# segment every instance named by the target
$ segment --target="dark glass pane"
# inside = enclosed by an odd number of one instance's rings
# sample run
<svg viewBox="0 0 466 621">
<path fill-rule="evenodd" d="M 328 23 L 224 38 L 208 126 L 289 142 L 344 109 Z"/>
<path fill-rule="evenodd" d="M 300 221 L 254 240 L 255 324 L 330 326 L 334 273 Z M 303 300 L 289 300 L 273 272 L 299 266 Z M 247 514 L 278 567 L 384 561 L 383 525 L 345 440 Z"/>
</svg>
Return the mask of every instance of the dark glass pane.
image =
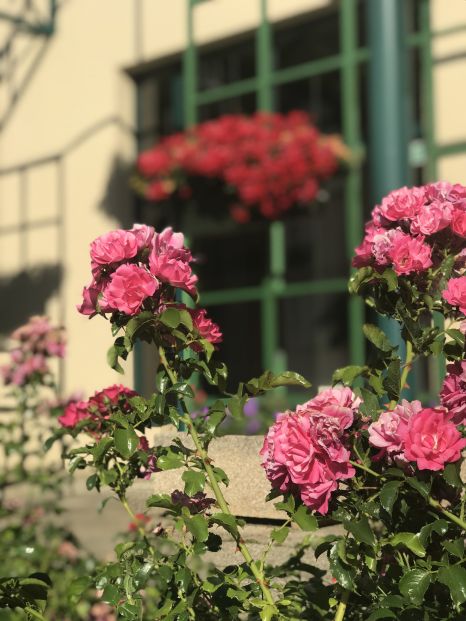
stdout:
<svg viewBox="0 0 466 621">
<path fill-rule="evenodd" d="M 256 110 L 256 93 L 250 93 L 244 95 L 208 104 L 201 105 L 199 108 L 199 121 L 204 121 L 218 117 L 227 114 L 253 114 Z"/>
<path fill-rule="evenodd" d="M 331 384 L 332 375 L 335 369 L 349 364 L 347 321 L 347 311 L 348 297 L 346 293 L 337 294 L 317 295 L 284 299 L 280 303 L 280 345 L 287 355 L 287 368 L 300 373 L 312 382 L 314 389 Z"/>
<path fill-rule="evenodd" d="M 275 102 L 277 111 L 284 113 L 298 109 L 309 112 L 320 130 L 327 132 L 341 132 L 341 100 L 340 75 L 339 71 L 335 71 L 278 86 L 275 90 Z"/>
<path fill-rule="evenodd" d="M 149 147 L 160 137 L 179 131 L 183 128 L 182 87 L 182 76 L 180 62 L 175 64 L 157 69 L 149 75 L 139 80 L 137 85 L 138 91 L 138 109 L 139 119 L 138 136 L 141 149 Z"/>
<path fill-rule="evenodd" d="M 324 202 L 316 203 L 306 210 L 285 220 L 287 280 L 291 282 L 338 277 L 344 277 L 348 275 L 349 262 L 346 255 L 345 235 L 344 188 L 344 178 L 340 176 L 328 183 L 326 189 L 320 193 L 328 199 Z"/>
<path fill-rule="evenodd" d="M 212 235 L 204 236 L 198 235 L 193 238 L 192 246 L 193 253 L 196 259 L 196 272 L 199 276 L 199 289 L 203 291 L 259 285 L 267 273 L 268 257 L 268 227 L 266 223 L 258 223 L 240 227 L 236 226 L 232 229 L 225 226 Z"/>
<path fill-rule="evenodd" d="M 251 38 L 220 49 L 211 49 L 207 51 L 201 51 L 199 55 L 199 89 L 204 90 L 217 87 L 234 82 L 249 78 L 254 77 L 256 71 L 255 56 L 255 42 L 253 38 Z"/>
<path fill-rule="evenodd" d="M 282 69 L 306 62 L 338 54 L 340 46 L 339 33 L 339 20 L 337 11 L 334 10 L 327 12 L 314 16 L 312 20 L 306 19 L 306 21 L 301 20 L 293 25 L 279 26 L 273 32 L 274 65 L 276 69 Z"/>
<path fill-rule="evenodd" d="M 218 357 L 227 364 L 229 373 L 228 384 L 230 390 L 236 390 L 239 382 L 248 380 L 258 376 L 262 373 L 261 353 L 261 339 L 260 302 L 249 302 L 207 307 L 208 314 L 221 328 L 224 338 L 220 345 Z"/>
</svg>

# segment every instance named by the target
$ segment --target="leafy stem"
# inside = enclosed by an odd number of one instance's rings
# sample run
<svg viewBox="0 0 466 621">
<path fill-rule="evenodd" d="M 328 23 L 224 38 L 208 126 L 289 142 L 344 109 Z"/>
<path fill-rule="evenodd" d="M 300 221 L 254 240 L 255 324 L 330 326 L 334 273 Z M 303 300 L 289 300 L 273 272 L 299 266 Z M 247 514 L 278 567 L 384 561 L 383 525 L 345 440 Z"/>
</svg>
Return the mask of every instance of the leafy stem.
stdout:
<svg viewBox="0 0 466 621">
<path fill-rule="evenodd" d="M 206 473 L 211 487 L 219 507 L 223 513 L 234 517 L 219 485 L 210 462 L 210 459 L 203 445 L 192 420 L 188 413 L 184 411 L 183 416 L 183 420 L 193 441 Z M 275 613 L 278 614 L 273 597 L 266 583 L 263 572 L 258 566 L 252 557 L 248 548 L 239 534 L 235 539 L 239 549 L 261 589 L 265 600 L 270 605 L 273 607 Z M 173 385 L 177 384 L 177 376 L 169 364 L 163 347 L 159 347 L 159 351 L 160 361 Z"/>
</svg>

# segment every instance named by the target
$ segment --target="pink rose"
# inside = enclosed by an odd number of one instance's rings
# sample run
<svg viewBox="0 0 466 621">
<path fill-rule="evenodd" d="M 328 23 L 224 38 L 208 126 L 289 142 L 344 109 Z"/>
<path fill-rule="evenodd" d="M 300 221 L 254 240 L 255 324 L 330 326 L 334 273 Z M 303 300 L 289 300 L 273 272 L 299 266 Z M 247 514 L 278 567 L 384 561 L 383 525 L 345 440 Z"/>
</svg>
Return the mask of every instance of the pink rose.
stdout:
<svg viewBox="0 0 466 621">
<path fill-rule="evenodd" d="M 174 233 L 171 228 L 167 228 L 160 233 L 156 233 L 154 237 L 153 248 L 149 258 L 149 262 L 151 273 L 155 275 L 158 279 L 169 284 L 175 288 L 179 288 L 188 292 L 192 297 L 196 297 L 196 290 L 197 276 L 193 275 L 189 264 L 192 259 L 191 253 L 184 245 L 184 237 L 182 233 Z"/>
<path fill-rule="evenodd" d="M 424 204 L 425 200 L 425 196 L 424 189 L 420 187 L 407 188 L 406 186 L 389 193 L 382 201 L 380 208 L 380 214 L 389 221 L 395 221 L 405 219 L 412 219 Z"/>
<path fill-rule="evenodd" d="M 137 240 L 138 250 L 142 250 L 146 248 L 150 248 L 155 234 L 155 231 L 153 227 L 142 224 L 134 224 L 130 232 L 134 234 Z"/>
<path fill-rule="evenodd" d="M 110 282 L 104 290 L 103 301 L 104 305 L 110 310 L 116 310 L 129 315 L 134 315 L 139 312 L 145 300 L 153 295 L 159 286 L 159 282 L 146 269 L 133 264 L 123 264 L 111 275 Z"/>
<path fill-rule="evenodd" d="M 109 416 L 111 408 L 120 404 L 121 404 L 124 410 L 130 405 L 126 401 L 132 397 L 137 396 L 138 393 L 120 384 L 116 384 L 96 392 L 89 400 L 89 404 L 96 407 L 96 408 L 102 416 Z"/>
<path fill-rule="evenodd" d="M 277 421 L 268 432 L 261 453 L 264 458 L 262 464 L 272 485 L 283 491 L 295 490 L 300 493 L 301 498 L 306 505 L 322 514 L 327 513 L 331 493 L 337 489 L 337 481 L 354 477 L 355 471 L 349 462 L 350 454 L 342 442 L 344 427 L 347 423 L 348 413 L 344 414 L 333 408 L 337 416 L 325 415 L 327 399 L 333 402 L 333 397 L 329 394 L 323 397 L 322 411 L 309 412 L 307 404 L 298 412 L 289 412 L 278 416 Z M 348 408 L 348 401 L 343 399 L 344 405 L 339 407 Z M 334 408 L 334 403 L 329 407 Z"/>
<path fill-rule="evenodd" d="M 466 438 L 462 438 L 461 434 L 451 420 L 451 416 L 444 408 L 425 408 L 413 415 L 409 421 L 404 442 L 404 454 L 407 460 L 416 462 L 419 469 L 436 471 L 444 469 L 446 463 L 454 462 L 460 459 L 462 450 L 466 445 Z"/>
<path fill-rule="evenodd" d="M 297 406 L 296 411 L 299 414 L 324 414 L 337 420 L 341 430 L 346 429 L 352 425 L 354 417 L 361 403 L 361 399 L 355 395 L 349 387 L 331 387 L 322 391 L 312 399 L 305 403 Z"/>
<path fill-rule="evenodd" d="M 450 223 L 452 215 L 452 208 L 450 204 L 446 202 L 436 201 L 428 205 L 423 205 L 419 210 L 417 214 L 412 221 L 410 229 L 413 234 L 431 235 L 447 227 Z"/>
<path fill-rule="evenodd" d="M 456 278 L 452 278 L 448 281 L 446 289 L 442 292 L 442 296 L 450 305 L 459 307 L 460 311 L 464 314 L 466 314 L 466 276 Z"/>
<path fill-rule="evenodd" d="M 424 239 L 422 236 L 414 237 L 404 234 L 400 234 L 394 239 L 393 246 L 390 252 L 390 257 L 393 262 L 393 269 L 399 275 L 403 275 L 426 270 L 432 265 L 431 254 L 431 247 L 424 243 Z"/>
<path fill-rule="evenodd" d="M 221 343 L 223 337 L 222 333 L 218 325 L 209 318 L 205 309 L 187 309 L 189 312 L 193 320 L 193 328 L 198 331 L 200 338 L 204 339 L 213 344 Z"/>
<path fill-rule="evenodd" d="M 461 361 L 447 366 L 447 374 L 443 383 L 440 395 L 440 399 L 441 405 L 445 407 L 452 416 L 452 421 L 456 424 L 466 424 L 466 361 Z"/>
<path fill-rule="evenodd" d="M 74 428 L 80 421 L 92 417 L 88 409 L 88 405 L 89 405 L 87 401 L 79 401 L 77 402 L 72 402 L 67 405 L 62 416 L 58 417 L 58 422 L 64 427 Z"/>
<path fill-rule="evenodd" d="M 78 313 L 88 316 L 93 316 L 98 310 L 106 312 L 105 303 L 102 307 L 102 300 L 99 300 L 99 296 L 103 290 L 102 286 L 98 285 L 94 280 L 89 286 L 83 288 L 83 300 L 81 304 L 77 306 Z"/>
<path fill-rule="evenodd" d="M 100 265 L 104 265 L 122 261 L 126 259 L 134 258 L 138 251 L 138 241 L 136 236 L 133 232 L 124 230 L 113 230 L 99 237 L 92 242 L 90 252 L 92 261 Z"/>
<path fill-rule="evenodd" d="M 286 465 L 286 455 L 281 456 L 282 462 L 278 461 L 275 452 L 275 438 L 287 433 L 287 426 L 292 414 L 291 410 L 278 415 L 275 424 L 271 426 L 264 439 L 263 447 L 260 452 L 262 458 L 262 465 L 266 472 L 267 477 L 271 483 L 273 488 L 276 488 L 283 492 L 291 491 L 292 483 Z"/>
<path fill-rule="evenodd" d="M 393 411 L 384 412 L 380 415 L 378 420 L 370 425 L 368 429 L 369 433 L 369 443 L 374 446 L 383 449 L 388 453 L 397 453 L 401 451 L 403 447 L 403 443 L 410 417 L 422 409 L 422 404 L 418 401 L 409 402 L 404 399 L 401 404 L 396 406 Z"/>
<path fill-rule="evenodd" d="M 390 265 L 390 253 L 397 239 L 402 238 L 404 234 L 402 232 L 400 228 L 387 230 L 385 229 L 378 229 L 373 236 L 372 241 L 372 251 L 376 261 L 377 265 L 382 266 Z"/>
<path fill-rule="evenodd" d="M 466 211 L 463 209 L 454 209 L 451 222 L 451 228 L 455 234 L 463 238 L 466 238 Z"/>
<path fill-rule="evenodd" d="M 355 249 L 355 254 L 352 260 L 352 266 L 356 268 L 360 268 L 368 266 L 373 262 L 372 245 L 367 239 L 364 239 L 362 243 Z"/>
</svg>

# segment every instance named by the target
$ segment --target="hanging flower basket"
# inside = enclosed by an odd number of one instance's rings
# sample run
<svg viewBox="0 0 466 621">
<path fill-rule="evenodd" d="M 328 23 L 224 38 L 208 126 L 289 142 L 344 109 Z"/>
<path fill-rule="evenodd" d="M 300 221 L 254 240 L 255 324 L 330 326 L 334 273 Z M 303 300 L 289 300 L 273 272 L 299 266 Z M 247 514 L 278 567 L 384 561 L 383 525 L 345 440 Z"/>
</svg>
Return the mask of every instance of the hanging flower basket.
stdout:
<svg viewBox="0 0 466 621">
<path fill-rule="evenodd" d="M 286 115 L 257 112 L 254 116 L 228 115 L 202 123 L 182 133 L 170 135 L 139 156 L 137 163 L 137 175 L 133 182 L 135 189 L 147 199 L 157 203 L 169 202 L 185 203 L 195 198 L 205 206 L 212 202 L 217 211 L 226 205 L 233 219 L 242 223 L 254 218 L 278 219 L 296 205 L 307 205 L 315 199 L 323 182 L 335 174 L 341 161 L 348 159 L 348 151 L 338 136 L 321 134 L 305 112 L 294 111 Z"/>
</svg>

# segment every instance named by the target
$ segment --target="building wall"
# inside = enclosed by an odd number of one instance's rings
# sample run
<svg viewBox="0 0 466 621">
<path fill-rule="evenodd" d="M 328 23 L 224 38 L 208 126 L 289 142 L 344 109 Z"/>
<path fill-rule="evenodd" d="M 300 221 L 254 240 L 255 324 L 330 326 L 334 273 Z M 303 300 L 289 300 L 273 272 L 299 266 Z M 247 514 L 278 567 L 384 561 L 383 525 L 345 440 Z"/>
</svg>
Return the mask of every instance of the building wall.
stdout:
<svg viewBox="0 0 466 621">
<path fill-rule="evenodd" d="M 131 196 L 126 187 L 127 172 L 135 155 L 134 124 L 136 114 L 133 83 L 124 70 L 182 50 L 187 42 L 186 0 L 62 0 L 58 11 L 56 33 L 48 39 L 21 34 L 13 39 L 10 52 L 0 64 L 0 120 L 2 126 L 0 148 L 0 279 L 9 279 L 17 273 L 35 267 L 61 265 L 63 272 L 60 286 L 42 309 L 56 321 L 64 321 L 69 334 L 69 352 L 64 370 L 63 383 L 66 391 L 82 388 L 86 393 L 120 378 L 106 366 L 105 352 L 111 341 L 110 333 L 102 320 L 88 321 L 74 310 L 83 286 L 89 279 L 88 246 L 92 239 L 118 224 L 117 213 L 130 218 Z M 434 115 L 436 140 L 441 145 L 466 139 L 462 92 L 466 73 L 466 30 L 455 35 L 436 38 L 434 44 Z M 257 27 L 260 19 L 259 0 L 209 0 L 196 6 L 194 18 L 194 36 L 196 43 L 201 44 Z M 432 0 L 432 26 L 434 31 L 466 23 L 466 2 L 462 0 Z M 331 0 L 269 0 L 269 18 L 275 21 L 323 7 Z M 466 154 L 439 158 L 438 172 L 440 177 L 466 183 Z M 11 36 L 11 29 L 0 23 L 0 42 Z M 128 362 L 125 383 L 132 385 L 132 367 Z M 11 10 L 10 0 L 0 0 L 0 10 Z"/>
</svg>

